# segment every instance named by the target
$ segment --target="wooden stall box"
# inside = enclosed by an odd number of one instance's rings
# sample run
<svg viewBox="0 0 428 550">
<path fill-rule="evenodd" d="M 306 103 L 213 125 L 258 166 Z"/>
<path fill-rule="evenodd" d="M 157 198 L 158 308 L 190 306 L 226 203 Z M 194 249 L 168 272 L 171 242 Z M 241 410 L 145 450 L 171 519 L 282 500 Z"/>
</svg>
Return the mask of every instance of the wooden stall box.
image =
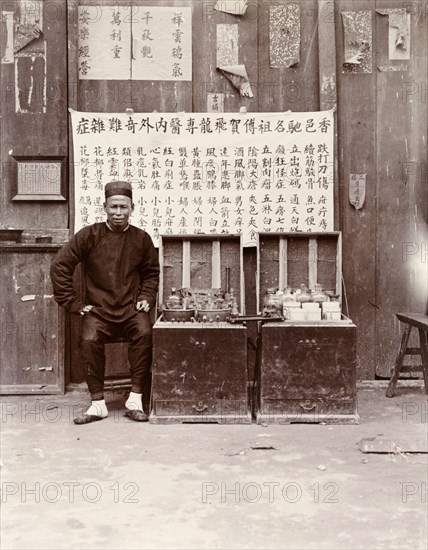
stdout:
<svg viewBox="0 0 428 550">
<path fill-rule="evenodd" d="M 245 326 L 226 322 L 231 310 L 215 312 L 213 308 L 198 307 L 192 310 L 195 295 L 204 294 L 211 296 L 213 289 L 218 289 L 217 296 L 234 297 L 236 313 L 244 313 L 244 286 L 241 237 L 237 235 L 170 235 L 161 237 L 159 251 L 161 270 L 158 304 L 161 314 L 153 327 L 153 346 L 152 389 L 150 423 L 210 422 L 215 423 L 251 423 L 251 415 L 248 397 L 247 347 L 247 330 Z M 175 295 L 171 289 L 183 289 L 183 299 L 190 310 L 164 308 Z"/>
<path fill-rule="evenodd" d="M 21 394 L 64 394 L 64 323 L 63 312 L 54 300 L 52 287 L 49 275 L 49 270 L 52 259 L 61 246 L 57 244 L 2 244 L 0 250 L 1 285 L 0 290 L 1 314 L 0 379 L 0 394 L 16 395 Z"/>
<path fill-rule="evenodd" d="M 300 289 L 302 284 L 313 290 L 318 283 L 330 298 L 321 309 L 321 318 L 314 320 L 317 304 L 308 305 L 305 315 L 309 320 L 299 316 L 279 322 L 262 324 L 260 330 L 259 371 L 259 400 L 257 416 L 257 423 L 283 423 L 304 422 L 308 423 L 355 424 L 359 422 L 356 393 L 356 325 L 335 307 L 342 308 L 341 232 L 303 233 L 260 233 L 258 243 L 258 309 L 263 310 L 263 298 L 268 288 L 287 288 Z M 338 316 L 332 318 L 331 311 Z M 290 309 L 291 315 L 296 314 Z"/>
</svg>

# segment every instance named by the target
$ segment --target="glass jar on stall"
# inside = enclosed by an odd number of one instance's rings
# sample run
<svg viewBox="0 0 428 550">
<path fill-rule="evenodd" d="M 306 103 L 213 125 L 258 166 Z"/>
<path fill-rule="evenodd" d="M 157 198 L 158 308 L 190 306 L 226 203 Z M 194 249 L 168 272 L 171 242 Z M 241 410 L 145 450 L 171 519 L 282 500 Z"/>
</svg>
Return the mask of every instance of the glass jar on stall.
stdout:
<svg viewBox="0 0 428 550">
<path fill-rule="evenodd" d="M 300 293 L 296 294 L 296 301 L 303 303 L 310 302 L 312 301 L 312 297 L 311 294 L 307 288 L 305 284 L 301 284 L 300 289 Z"/>
<path fill-rule="evenodd" d="M 320 303 L 325 302 L 329 300 L 329 297 L 324 293 L 322 289 L 322 285 L 316 283 L 314 291 L 312 294 L 312 298 L 313 302 L 316 302 Z"/>
<path fill-rule="evenodd" d="M 283 293 L 282 300 L 283 304 L 292 302 L 296 302 L 296 296 L 292 291 L 291 287 L 290 286 L 286 286 Z"/>
<path fill-rule="evenodd" d="M 171 294 L 167 297 L 166 302 L 165 304 L 167 309 L 180 309 L 181 307 L 181 299 L 177 292 L 176 288 L 171 288 Z"/>
<path fill-rule="evenodd" d="M 265 294 L 263 301 L 263 315 L 274 315 L 278 313 L 280 309 L 280 297 L 277 293 L 277 288 L 267 288 Z"/>
</svg>

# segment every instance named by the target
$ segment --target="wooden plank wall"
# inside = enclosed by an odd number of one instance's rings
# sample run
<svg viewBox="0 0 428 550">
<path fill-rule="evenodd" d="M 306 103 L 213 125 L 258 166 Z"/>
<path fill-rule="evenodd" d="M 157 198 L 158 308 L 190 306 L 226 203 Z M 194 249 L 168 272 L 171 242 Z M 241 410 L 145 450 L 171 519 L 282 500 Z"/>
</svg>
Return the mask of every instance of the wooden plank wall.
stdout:
<svg viewBox="0 0 428 550">
<path fill-rule="evenodd" d="M 426 4 L 390 0 L 364 1 L 339 0 L 336 4 L 337 66 L 338 88 L 339 174 L 343 239 L 343 269 L 351 317 L 358 326 L 358 378 L 365 379 L 389 377 L 399 342 L 401 329 L 394 313 L 401 311 L 427 313 L 427 182 L 427 17 Z M 371 10 L 373 26 L 373 69 L 371 74 L 342 74 L 343 36 L 341 10 Z M 403 7 L 407 6 L 411 14 L 411 57 L 409 61 L 393 61 L 388 59 L 388 17 L 376 13 L 376 9 Z M 367 173 L 365 205 L 359 211 L 350 205 L 348 197 L 349 173 Z M 385 71 L 380 68 L 404 64 L 406 71 Z"/>
<path fill-rule="evenodd" d="M 15 76 L 13 64 L 1 64 L 1 100 L 2 116 L 1 149 L 2 161 L 0 211 L 1 223 L 39 230 L 54 228 L 64 231 L 73 226 L 73 166 L 67 107 L 85 111 L 160 111 L 205 112 L 207 92 L 225 93 L 225 112 L 237 112 L 244 106 L 248 112 L 283 111 L 311 111 L 334 106 L 337 93 L 337 193 L 336 228 L 343 231 L 343 271 L 350 316 L 358 325 L 358 379 L 388 376 L 398 342 L 400 329 L 393 317 L 396 310 L 426 312 L 426 287 L 423 280 L 426 267 L 427 171 L 426 131 L 427 125 L 427 15 L 425 2 L 406 2 L 412 15 L 411 56 L 406 72 L 381 72 L 377 67 L 392 64 L 387 58 L 387 17 L 376 14 L 374 9 L 401 7 L 399 0 L 299 0 L 301 11 L 301 42 L 300 63 L 293 68 L 271 69 L 269 59 L 269 8 L 286 1 L 249 0 L 247 13 L 241 17 L 214 11 L 215 1 L 185 0 L 163 0 L 155 3 L 161 6 L 191 6 L 193 15 L 193 82 L 79 81 L 77 71 L 77 0 L 53 0 L 44 4 L 44 38 L 47 44 L 47 113 L 15 113 Z M 11 203 L 12 185 L 8 154 L 11 149 L 15 155 L 70 155 L 69 203 Z M 342 74 L 343 52 L 343 32 L 341 10 L 371 10 L 373 25 L 373 69 L 371 74 Z M 254 97 L 245 99 L 216 69 L 216 33 L 218 24 L 239 24 L 239 62 L 246 65 Z M 244 253 L 247 313 L 256 311 L 255 288 L 256 251 L 250 247 Z M 367 173 L 366 200 L 362 210 L 355 210 L 348 200 L 349 173 Z M 68 381 L 81 382 L 83 377 L 79 369 L 78 342 L 79 320 L 74 319 L 71 325 Z M 12 0 L 1 5 L 12 7 L 18 23 L 23 2 Z M 138 7 L 153 5 L 153 0 L 134 0 L 131 4 Z M 99 7 L 118 5 L 117 0 L 99 0 Z"/>
<path fill-rule="evenodd" d="M 64 229 L 68 227 L 69 204 L 65 202 L 11 202 L 14 192 L 12 162 L 11 156 L 33 157 L 38 156 L 68 156 L 67 119 L 66 115 L 67 101 L 67 66 L 65 62 L 67 58 L 66 5 L 63 0 L 54 0 L 43 4 L 42 26 L 43 30 L 42 36 L 28 44 L 19 53 L 28 57 L 14 57 L 14 63 L 0 63 L 0 99 L 1 119 L 0 152 L 1 166 L 0 225 L 24 228 L 30 232 L 37 229 Z M 12 0 L 1 2 L 1 11 L 14 12 L 14 28 L 34 16 L 34 2 Z M 17 111 L 16 94 L 19 87 L 21 96 L 28 98 L 33 94 L 38 96 L 40 100 L 25 111 L 26 100 Z M 45 42 L 46 47 L 46 66 L 42 63 L 32 63 L 31 53 L 42 49 Z M 19 66 L 15 78 L 15 65 L 23 61 L 27 62 Z M 43 96 L 45 96 L 46 112 L 42 113 Z"/>
<path fill-rule="evenodd" d="M 427 220 L 428 196 L 427 161 L 428 99 L 427 82 L 428 3 L 408 3 L 411 13 L 411 59 L 406 72 L 376 72 L 377 110 L 376 114 L 377 134 L 376 144 L 377 158 L 377 207 L 375 224 L 377 228 L 376 309 L 376 375 L 388 377 L 390 365 L 394 362 L 401 328 L 394 315 L 399 310 L 427 313 L 427 279 L 428 243 Z M 376 67 L 388 65 L 388 22 L 386 17 L 376 15 L 375 33 L 378 37 L 376 48 Z M 378 0 L 376 8 L 390 7 L 390 2 Z"/>
<path fill-rule="evenodd" d="M 2 390 L 6 393 L 62 393 L 64 384 L 64 345 L 63 330 L 64 316 L 53 299 L 49 273 L 50 262 L 59 246 L 35 244 L 35 238 L 43 234 L 51 235 L 53 243 L 62 243 L 69 235 L 69 203 L 65 201 L 13 201 L 17 188 L 14 173 L 14 157 L 34 158 L 41 157 L 68 157 L 67 115 L 67 62 L 66 3 L 62 0 L 43 2 L 19 0 L 1 0 L 0 5 L 0 56 L 3 60 L 0 64 L 0 226 L 23 229 L 22 244 L 2 248 L 0 264 L 1 292 L 1 340 L 0 375 Z M 5 12 L 10 14 L 10 25 L 6 25 L 2 16 Z M 31 28 L 41 29 L 40 37 L 31 34 Z M 34 295 L 34 299 L 28 300 L 28 295 Z"/>
<path fill-rule="evenodd" d="M 375 328 L 376 310 L 376 182 L 376 149 L 375 145 L 376 133 L 376 85 L 375 74 L 342 74 L 343 56 L 342 11 L 370 9 L 374 14 L 374 2 L 347 0 L 338 2 L 335 15 L 337 43 L 338 117 L 339 148 L 338 153 L 341 216 L 343 236 L 343 274 L 350 317 L 358 327 L 357 336 L 357 353 L 359 361 L 359 378 L 374 378 L 375 364 L 376 332 Z M 368 171 L 365 204 L 361 210 L 357 210 L 349 204 L 348 193 L 348 179 L 350 173 L 359 173 Z"/>
</svg>

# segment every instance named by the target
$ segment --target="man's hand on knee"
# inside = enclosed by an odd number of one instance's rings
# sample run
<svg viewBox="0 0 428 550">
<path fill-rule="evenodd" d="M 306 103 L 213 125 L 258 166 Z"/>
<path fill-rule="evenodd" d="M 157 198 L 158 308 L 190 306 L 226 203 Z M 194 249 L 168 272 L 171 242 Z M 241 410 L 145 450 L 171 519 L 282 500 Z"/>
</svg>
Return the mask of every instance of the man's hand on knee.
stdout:
<svg viewBox="0 0 428 550">
<path fill-rule="evenodd" d="M 143 311 L 147 313 L 150 311 L 150 306 L 147 300 L 144 300 L 136 302 L 136 306 L 135 306 L 138 311 Z"/>
<path fill-rule="evenodd" d="M 85 305 L 85 307 L 80 311 L 80 315 L 84 316 L 85 315 L 89 313 L 93 308 L 95 306 L 91 305 Z"/>
</svg>

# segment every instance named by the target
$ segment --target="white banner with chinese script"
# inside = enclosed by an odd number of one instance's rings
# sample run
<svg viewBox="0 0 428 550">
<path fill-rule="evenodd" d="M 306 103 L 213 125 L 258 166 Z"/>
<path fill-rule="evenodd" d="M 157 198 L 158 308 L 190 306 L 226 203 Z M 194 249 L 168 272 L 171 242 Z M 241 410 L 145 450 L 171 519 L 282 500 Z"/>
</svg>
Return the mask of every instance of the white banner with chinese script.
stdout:
<svg viewBox="0 0 428 550">
<path fill-rule="evenodd" d="M 72 112 L 75 195 L 75 230 L 105 219 L 103 187 L 108 181 L 123 180 L 132 183 L 135 207 L 132 224 L 148 230 L 157 246 L 159 234 L 242 233 L 245 246 L 256 245 L 256 232 L 333 231 L 334 205 L 333 149 L 334 117 L 331 111 L 296 113 L 216 113 L 136 113 L 132 114 Z"/>
<path fill-rule="evenodd" d="M 83 80 L 159 80 L 190 81 L 192 77 L 192 42 L 191 37 L 192 19 L 190 7 L 170 7 L 138 6 L 131 2 L 127 5 L 82 5 L 78 7 L 78 56 L 79 78 Z"/>
</svg>

